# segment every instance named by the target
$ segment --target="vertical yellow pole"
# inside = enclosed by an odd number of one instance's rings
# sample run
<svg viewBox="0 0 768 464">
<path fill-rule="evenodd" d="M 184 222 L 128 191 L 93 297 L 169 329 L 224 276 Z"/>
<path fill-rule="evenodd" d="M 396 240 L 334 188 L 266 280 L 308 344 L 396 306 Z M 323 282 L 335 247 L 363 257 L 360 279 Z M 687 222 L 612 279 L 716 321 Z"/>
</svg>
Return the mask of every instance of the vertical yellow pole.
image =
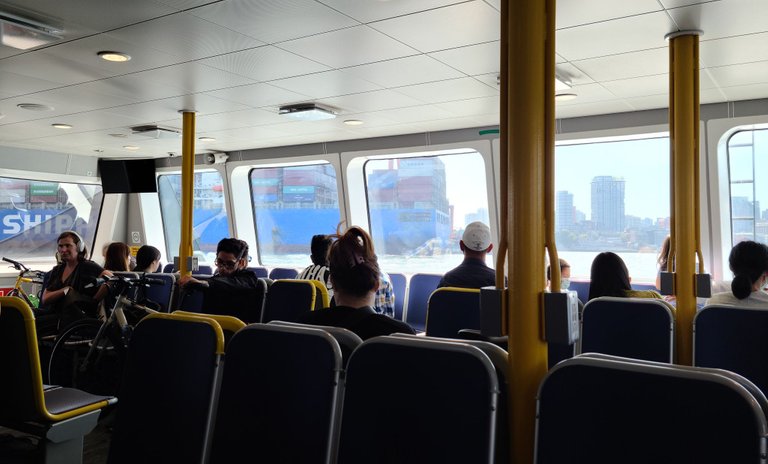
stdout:
<svg viewBox="0 0 768 464">
<path fill-rule="evenodd" d="M 555 0 L 546 0 L 547 18 L 547 38 L 545 46 L 545 76 L 553 76 L 549 79 L 545 79 L 545 154 L 544 158 L 545 170 L 545 205 L 545 243 L 549 258 L 550 266 L 550 291 L 556 292 L 560 291 L 561 283 L 560 269 L 555 237 L 555 143 L 555 104 L 554 100 L 555 90 L 554 80 L 555 72 Z"/>
<path fill-rule="evenodd" d="M 187 259 L 193 255 L 192 240 L 194 172 L 194 151 L 195 129 L 195 113 L 191 111 L 183 111 L 182 157 L 182 180 L 181 184 L 182 188 L 181 195 L 182 204 L 181 213 L 181 236 L 179 248 L 179 271 L 182 276 L 187 276 L 191 274 L 191 270 L 188 266 Z"/>
<path fill-rule="evenodd" d="M 684 31 L 667 36 L 670 42 L 670 141 L 674 170 L 673 195 L 674 199 L 672 215 L 675 223 L 674 245 L 675 253 L 675 287 L 677 304 L 676 325 L 676 341 L 679 364 L 692 365 L 692 324 L 696 311 L 695 272 L 695 262 L 698 240 L 696 235 L 698 212 L 697 178 L 698 156 L 699 122 L 697 118 L 699 102 L 698 87 L 698 32 Z"/>
<path fill-rule="evenodd" d="M 547 14 L 554 14 L 545 3 L 537 0 L 509 0 L 509 14 L 507 32 L 509 40 L 507 106 L 510 110 L 505 128 L 508 139 L 508 152 L 500 155 L 508 157 L 508 180 L 508 240 L 509 288 L 506 308 L 509 339 L 509 362 L 512 462 L 516 464 L 531 463 L 534 455 L 535 406 L 537 389 L 547 370 L 546 346 L 540 337 L 542 321 L 541 298 L 544 270 L 544 188 L 546 136 L 545 127 L 547 98 L 545 82 L 555 76 L 546 74 L 545 53 L 547 40 L 554 40 L 553 32 L 547 32 Z"/>
</svg>

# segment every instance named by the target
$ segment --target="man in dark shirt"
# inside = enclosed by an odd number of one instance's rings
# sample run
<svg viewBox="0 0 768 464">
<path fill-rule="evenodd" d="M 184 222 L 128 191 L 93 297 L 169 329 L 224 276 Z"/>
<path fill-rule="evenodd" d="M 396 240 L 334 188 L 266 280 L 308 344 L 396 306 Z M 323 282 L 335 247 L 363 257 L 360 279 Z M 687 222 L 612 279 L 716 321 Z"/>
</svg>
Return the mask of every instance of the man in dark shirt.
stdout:
<svg viewBox="0 0 768 464">
<path fill-rule="evenodd" d="M 446 273 L 439 283 L 438 287 L 449 287 L 478 288 L 495 285 L 495 270 L 485 265 L 486 256 L 492 249 L 491 236 L 489 226 L 477 220 L 467 225 L 459 244 L 464 256 L 464 260 L 460 265 Z"/>
</svg>

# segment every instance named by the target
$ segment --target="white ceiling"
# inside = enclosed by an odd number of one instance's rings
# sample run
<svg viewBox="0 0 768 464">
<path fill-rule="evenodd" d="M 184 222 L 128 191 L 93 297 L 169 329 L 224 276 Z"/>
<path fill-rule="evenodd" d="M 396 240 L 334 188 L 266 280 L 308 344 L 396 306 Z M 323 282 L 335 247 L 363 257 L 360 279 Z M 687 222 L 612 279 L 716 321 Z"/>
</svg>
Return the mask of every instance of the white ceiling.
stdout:
<svg viewBox="0 0 768 464">
<path fill-rule="evenodd" d="M 0 145 L 104 157 L 157 157 L 181 150 L 181 139 L 158 140 L 132 134 L 131 126 L 152 124 L 181 129 L 181 109 L 197 110 L 197 136 L 215 137 L 217 141 L 197 144 L 197 151 L 226 151 L 492 125 L 498 125 L 499 19 L 500 0 L 112 0 L 0 0 L 0 11 L 33 19 L 63 30 L 60 43 L 27 52 L 0 45 Z M 557 104 L 557 118 L 564 118 L 666 107 L 668 55 L 665 33 L 686 29 L 701 29 L 701 103 L 768 98 L 768 0 L 559 0 L 557 7 L 557 72 L 570 78 L 577 99 Z M 293 122 L 277 114 L 280 105 L 311 101 L 324 104 L 337 110 L 337 119 L 317 122 Z M 96 57 L 101 50 L 117 50 L 133 56 L 127 63 L 109 63 Z M 54 108 L 40 113 L 17 108 L 19 103 L 40 103 Z M 71 123 L 72 129 L 54 129 L 51 123 Z M 364 121 L 360 127 L 343 124 L 349 118 Z M 124 145 L 140 146 L 138 151 L 125 151 Z"/>
</svg>

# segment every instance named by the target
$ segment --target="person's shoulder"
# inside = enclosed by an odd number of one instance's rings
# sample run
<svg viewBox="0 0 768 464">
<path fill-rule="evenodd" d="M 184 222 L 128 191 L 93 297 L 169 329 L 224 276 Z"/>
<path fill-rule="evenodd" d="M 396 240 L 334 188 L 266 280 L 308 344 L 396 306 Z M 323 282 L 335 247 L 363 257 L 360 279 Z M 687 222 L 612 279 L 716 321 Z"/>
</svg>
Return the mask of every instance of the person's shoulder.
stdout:
<svg viewBox="0 0 768 464">
<path fill-rule="evenodd" d="M 638 298 L 661 299 L 663 299 L 662 295 L 657 292 L 653 290 L 626 290 L 625 293 L 627 297 Z"/>
<path fill-rule="evenodd" d="M 95 262 L 91 260 L 84 260 L 79 263 L 80 268 L 89 272 L 95 272 L 100 273 L 104 270 L 102 266 Z"/>
</svg>

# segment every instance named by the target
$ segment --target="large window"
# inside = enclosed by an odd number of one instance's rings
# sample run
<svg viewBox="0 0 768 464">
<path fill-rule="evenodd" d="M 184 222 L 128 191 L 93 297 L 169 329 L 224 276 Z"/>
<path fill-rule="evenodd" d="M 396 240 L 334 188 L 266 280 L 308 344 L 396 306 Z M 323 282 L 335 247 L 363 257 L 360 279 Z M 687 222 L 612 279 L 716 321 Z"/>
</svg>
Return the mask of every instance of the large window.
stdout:
<svg viewBox="0 0 768 464">
<path fill-rule="evenodd" d="M 265 265 L 301 268 L 310 264 L 310 246 L 312 236 L 318 234 L 334 234 L 340 221 L 339 200 L 335 168 L 329 163 L 308 165 L 261 168 L 252 169 L 249 176 L 260 260 Z"/>
<path fill-rule="evenodd" d="M 366 188 L 371 232 L 381 267 L 392 272 L 414 273 L 418 272 L 443 273 L 458 265 L 464 259 L 458 244 L 466 224 L 479 220 L 489 224 L 488 203 L 485 164 L 481 155 L 475 151 L 466 151 L 462 153 L 423 157 L 403 157 L 369 160 L 365 165 Z M 492 257 L 488 256 L 488 264 L 493 266 Z"/>
<path fill-rule="evenodd" d="M 193 253 L 201 262 L 214 263 L 217 244 L 221 239 L 229 236 L 228 221 L 221 175 L 216 171 L 194 173 L 193 202 Z M 181 233 L 181 174 L 171 174 L 158 176 L 158 190 L 167 249 L 167 255 L 171 257 L 178 256 Z"/>
<path fill-rule="evenodd" d="M 0 255 L 22 261 L 33 259 L 53 259 L 56 252 L 56 239 L 60 233 L 69 230 L 76 230 L 84 239 L 86 244 L 92 244 L 98 221 L 103 197 L 100 185 L 45 182 L 0 177 Z"/>
<path fill-rule="evenodd" d="M 654 137 L 649 138 L 557 145 L 556 150 L 556 179 L 555 214 L 556 238 L 559 256 L 569 262 L 574 278 L 588 278 L 592 261 L 598 252 L 611 251 L 622 257 L 634 282 L 655 282 L 657 254 L 665 237 L 669 234 L 670 205 L 669 182 L 669 137 Z"/>
<path fill-rule="evenodd" d="M 768 244 L 768 128 L 759 130 L 747 130 L 736 132 L 729 138 L 727 148 L 729 173 L 730 193 L 732 245 L 744 240 L 753 240 Z"/>
</svg>

